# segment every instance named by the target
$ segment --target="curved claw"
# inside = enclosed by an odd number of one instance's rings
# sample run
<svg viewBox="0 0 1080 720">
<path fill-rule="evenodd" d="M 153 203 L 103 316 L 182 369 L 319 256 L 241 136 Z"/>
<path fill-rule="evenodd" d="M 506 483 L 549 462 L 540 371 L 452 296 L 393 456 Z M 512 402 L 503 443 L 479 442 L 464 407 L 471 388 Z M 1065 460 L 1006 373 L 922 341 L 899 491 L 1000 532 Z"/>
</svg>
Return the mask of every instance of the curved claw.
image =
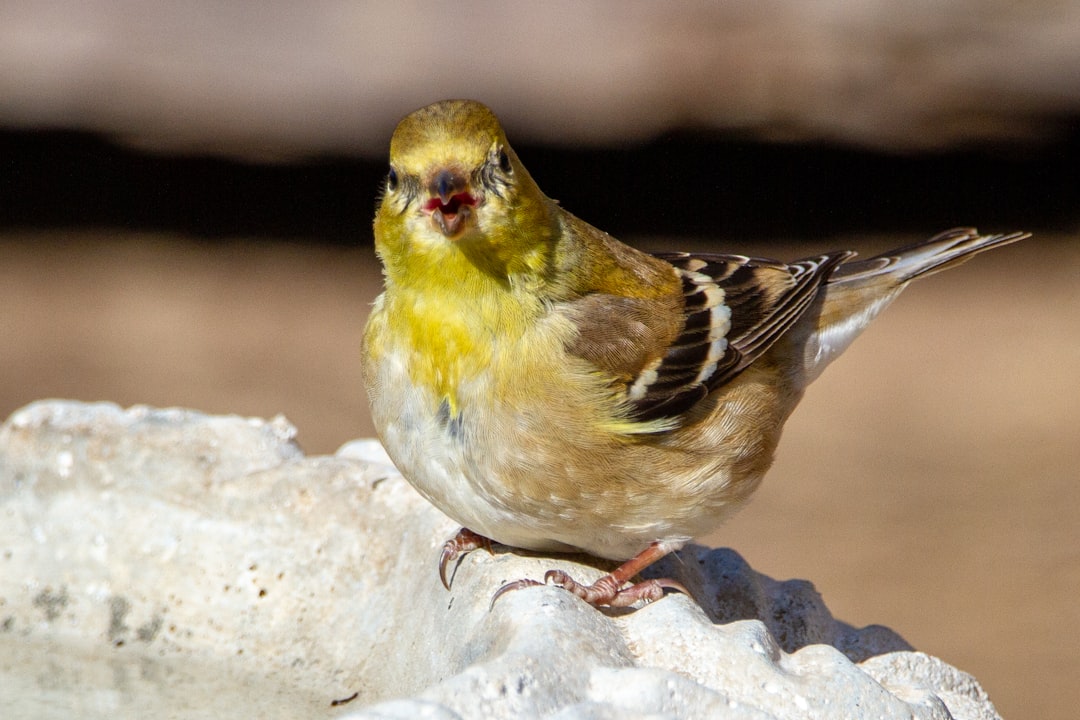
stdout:
<svg viewBox="0 0 1080 720">
<path fill-rule="evenodd" d="M 692 599 L 693 599 L 693 595 L 690 592 L 682 583 L 668 578 L 663 578 L 650 581 L 657 584 L 661 588 L 674 590 Z"/>
<path fill-rule="evenodd" d="M 522 579 L 502 585 L 493 595 L 489 607 L 489 612 L 499 597 L 509 592 L 528 587 L 541 586 L 545 583 L 529 579 Z"/>
<path fill-rule="evenodd" d="M 447 541 L 444 545 L 441 552 L 438 569 L 440 579 L 445 589 L 449 592 L 450 586 L 447 578 L 446 569 L 448 564 L 459 555 L 452 549 L 452 541 Z"/>
<path fill-rule="evenodd" d="M 447 566 L 465 554 L 480 547 L 484 547 L 491 553 L 491 540 L 466 528 L 461 528 L 455 536 L 444 543 L 440 556 L 439 567 L 439 577 L 445 589 L 449 590 L 450 586 L 447 576 Z"/>
</svg>

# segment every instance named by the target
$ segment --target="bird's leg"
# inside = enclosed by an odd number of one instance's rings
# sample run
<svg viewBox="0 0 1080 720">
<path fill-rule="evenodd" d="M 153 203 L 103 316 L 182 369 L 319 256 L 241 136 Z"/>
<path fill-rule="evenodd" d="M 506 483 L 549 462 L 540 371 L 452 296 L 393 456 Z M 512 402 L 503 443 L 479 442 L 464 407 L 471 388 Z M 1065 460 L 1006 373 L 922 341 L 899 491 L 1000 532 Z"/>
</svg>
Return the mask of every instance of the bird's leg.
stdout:
<svg viewBox="0 0 1080 720">
<path fill-rule="evenodd" d="M 442 549 L 439 565 L 439 575 L 443 585 L 448 591 L 450 587 L 446 572 L 448 564 L 457 560 L 463 555 L 476 549 L 483 547 L 491 553 L 491 540 L 466 528 L 461 528 L 454 537 L 446 541 Z"/>
<path fill-rule="evenodd" d="M 550 570 L 545 575 L 545 581 L 569 591 L 594 606 L 626 607 L 640 600 L 651 602 L 663 597 L 665 588 L 673 589 L 688 595 L 688 591 L 682 584 L 670 579 L 653 579 L 634 584 L 626 588 L 622 587 L 641 571 L 668 554 L 683 547 L 683 542 L 657 541 L 607 575 L 603 576 L 591 585 L 580 584 L 562 570 Z M 503 585 L 492 598 L 492 605 L 504 593 L 526 587 L 541 585 L 537 580 L 523 579 Z"/>
</svg>

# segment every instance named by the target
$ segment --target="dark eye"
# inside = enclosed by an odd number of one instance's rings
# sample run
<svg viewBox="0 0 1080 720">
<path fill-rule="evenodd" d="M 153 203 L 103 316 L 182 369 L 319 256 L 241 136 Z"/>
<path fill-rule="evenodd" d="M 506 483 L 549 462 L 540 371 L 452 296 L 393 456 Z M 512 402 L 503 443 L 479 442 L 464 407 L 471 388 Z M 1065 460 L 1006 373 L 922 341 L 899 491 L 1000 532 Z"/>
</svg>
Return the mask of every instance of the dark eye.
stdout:
<svg viewBox="0 0 1080 720">
<path fill-rule="evenodd" d="M 391 192 L 396 191 L 398 184 L 398 176 L 395 169 L 391 167 L 387 175 L 386 184 L 387 190 Z"/>
<path fill-rule="evenodd" d="M 512 174 L 513 169 L 508 154 L 504 149 L 500 149 L 498 159 L 499 167 L 502 172 L 506 174 Z"/>
</svg>

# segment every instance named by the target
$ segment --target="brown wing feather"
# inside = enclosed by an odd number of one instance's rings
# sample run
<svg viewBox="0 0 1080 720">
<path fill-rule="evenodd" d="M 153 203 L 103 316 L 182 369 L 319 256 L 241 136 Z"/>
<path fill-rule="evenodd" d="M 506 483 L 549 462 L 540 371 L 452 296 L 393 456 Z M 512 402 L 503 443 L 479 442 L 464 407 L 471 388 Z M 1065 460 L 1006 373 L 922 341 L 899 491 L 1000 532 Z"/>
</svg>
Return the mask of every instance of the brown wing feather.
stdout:
<svg viewBox="0 0 1080 720">
<path fill-rule="evenodd" d="M 650 363 L 661 357 L 678 334 L 682 316 L 682 299 L 674 296 L 667 302 L 655 299 L 630 298 L 603 293 L 591 293 L 563 305 L 561 311 L 574 322 L 578 332 L 567 347 L 568 352 L 587 361 L 627 385 Z"/>
<path fill-rule="evenodd" d="M 813 299 L 817 289 L 837 265 L 853 253 L 838 252 L 802 260 L 789 264 L 764 259 L 733 255 L 664 254 L 657 256 L 673 265 L 683 278 L 685 314 L 684 327 L 659 360 L 636 377 L 630 387 L 630 397 L 636 419 L 647 420 L 681 415 L 715 388 L 731 380 L 759 357 L 798 320 Z"/>
<path fill-rule="evenodd" d="M 561 305 L 561 311 L 574 322 L 578 332 L 566 350 L 611 375 L 625 390 L 633 419 L 644 421 L 678 417 L 716 388 L 733 379 L 760 356 L 799 319 L 836 266 L 854 253 L 838 252 L 788 263 L 737 255 L 695 254 L 664 254 L 655 256 L 669 264 L 680 280 L 682 292 L 663 298 L 630 298 L 595 292 Z"/>
</svg>

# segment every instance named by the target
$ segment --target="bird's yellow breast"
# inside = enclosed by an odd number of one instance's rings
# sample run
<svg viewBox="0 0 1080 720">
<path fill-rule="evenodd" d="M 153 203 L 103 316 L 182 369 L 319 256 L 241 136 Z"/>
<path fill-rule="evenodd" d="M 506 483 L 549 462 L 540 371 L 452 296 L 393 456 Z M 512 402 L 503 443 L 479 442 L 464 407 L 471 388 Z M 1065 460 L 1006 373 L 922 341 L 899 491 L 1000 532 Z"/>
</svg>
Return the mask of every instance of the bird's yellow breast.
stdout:
<svg viewBox="0 0 1080 720">
<path fill-rule="evenodd" d="M 494 282 L 479 282 L 476 288 L 464 287 L 470 282 L 459 276 L 455 284 L 444 292 L 431 292 L 430 283 L 423 293 L 407 287 L 388 288 L 373 315 L 366 334 L 366 352 L 373 363 L 391 359 L 404 365 L 409 381 L 413 386 L 429 389 L 437 407 L 445 402 L 453 416 L 461 410 L 462 388 L 483 378 L 493 396 L 509 397 L 510 389 L 502 385 L 521 376 L 516 373 L 498 372 L 499 368 L 524 367 L 542 357 L 550 359 L 552 353 L 562 353 L 562 339 L 550 333 L 537 332 L 537 318 L 543 309 L 539 302 L 516 294 L 513 289 Z"/>
</svg>

